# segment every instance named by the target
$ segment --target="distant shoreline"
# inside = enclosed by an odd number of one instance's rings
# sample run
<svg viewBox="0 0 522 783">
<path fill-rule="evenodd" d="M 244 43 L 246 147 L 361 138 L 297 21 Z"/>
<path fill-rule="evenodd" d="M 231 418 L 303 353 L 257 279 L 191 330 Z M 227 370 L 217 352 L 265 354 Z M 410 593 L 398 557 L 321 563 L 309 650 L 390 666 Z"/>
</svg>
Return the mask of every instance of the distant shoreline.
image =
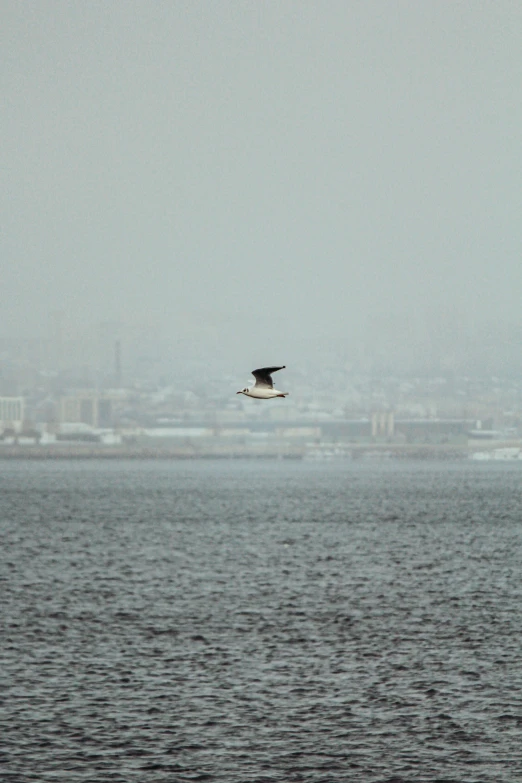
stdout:
<svg viewBox="0 0 522 783">
<path fill-rule="evenodd" d="M 432 443 L 332 443 L 324 442 L 312 444 L 265 444 L 261 447 L 248 444 L 224 444 L 216 445 L 189 444 L 167 447 L 132 445 L 110 445 L 67 443 L 49 445 L 27 444 L 12 444 L 0 445 L 0 461 L 12 459 L 27 460 L 66 460 L 95 459 L 118 460 L 225 460 L 229 459 L 268 460 L 301 460 L 314 463 L 383 460 L 458 460 L 467 459 L 477 452 L 491 452 L 504 449 L 522 449 L 522 441 L 498 441 L 436 444 Z"/>
<path fill-rule="evenodd" d="M 316 455 L 301 447 L 257 450 L 246 448 L 227 448 L 214 450 L 142 448 L 76 446 L 0 446 L 0 460 L 18 459 L 35 460 L 121 459 L 126 460 L 198 460 L 221 459 L 302 460 L 317 462 L 369 461 L 373 459 L 379 460 L 412 459 L 426 460 L 431 459 L 444 460 L 467 459 L 469 450 L 461 445 L 456 446 L 431 444 L 411 444 L 405 445 L 377 444 L 365 445 L 346 446 L 344 454 L 329 455 L 327 446 L 318 449 Z"/>
</svg>

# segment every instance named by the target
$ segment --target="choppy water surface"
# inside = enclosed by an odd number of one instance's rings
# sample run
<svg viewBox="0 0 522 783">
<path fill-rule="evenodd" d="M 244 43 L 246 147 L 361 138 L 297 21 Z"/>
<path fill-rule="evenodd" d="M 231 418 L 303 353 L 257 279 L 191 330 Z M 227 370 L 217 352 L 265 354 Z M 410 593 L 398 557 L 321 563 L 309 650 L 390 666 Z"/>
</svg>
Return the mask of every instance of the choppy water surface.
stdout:
<svg viewBox="0 0 522 783">
<path fill-rule="evenodd" d="M 250 783 L 265 781 L 461 781 L 478 783 L 522 780 L 522 465 L 360 464 L 317 465 L 284 462 L 48 463 L 0 462 L 0 496 L 3 713 L 0 719 L 2 781 L 106 781 L 152 783 L 202 780 Z"/>
</svg>

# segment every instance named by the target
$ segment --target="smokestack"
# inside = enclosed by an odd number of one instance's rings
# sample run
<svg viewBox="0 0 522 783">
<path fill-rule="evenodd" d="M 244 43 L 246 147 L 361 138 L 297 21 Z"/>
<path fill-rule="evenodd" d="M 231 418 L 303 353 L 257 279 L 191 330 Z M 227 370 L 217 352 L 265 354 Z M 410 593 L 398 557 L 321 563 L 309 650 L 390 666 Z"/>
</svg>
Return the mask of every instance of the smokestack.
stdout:
<svg viewBox="0 0 522 783">
<path fill-rule="evenodd" d="M 64 346 L 64 311 L 58 310 L 50 313 L 50 364 L 52 370 L 63 370 Z"/>
<path fill-rule="evenodd" d="M 120 340 L 116 340 L 115 345 L 114 358 L 114 362 L 115 384 L 116 388 L 121 388 L 122 381 L 121 372 L 121 344 Z"/>
</svg>

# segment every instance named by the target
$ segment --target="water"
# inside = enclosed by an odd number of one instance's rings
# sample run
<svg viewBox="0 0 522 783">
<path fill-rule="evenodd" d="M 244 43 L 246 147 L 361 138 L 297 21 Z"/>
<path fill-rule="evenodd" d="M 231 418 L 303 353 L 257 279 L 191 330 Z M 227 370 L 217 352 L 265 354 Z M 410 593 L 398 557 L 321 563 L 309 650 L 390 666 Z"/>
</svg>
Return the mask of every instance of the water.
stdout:
<svg viewBox="0 0 522 783">
<path fill-rule="evenodd" d="M 522 466 L 505 464 L 313 464 L 280 462 L 0 462 L 1 587 L 3 708 L 0 725 L 1 781 L 160 783 L 201 780 L 246 783 L 305 781 L 458 781 L 483 783 L 522 780 L 521 730 L 522 726 Z"/>
</svg>

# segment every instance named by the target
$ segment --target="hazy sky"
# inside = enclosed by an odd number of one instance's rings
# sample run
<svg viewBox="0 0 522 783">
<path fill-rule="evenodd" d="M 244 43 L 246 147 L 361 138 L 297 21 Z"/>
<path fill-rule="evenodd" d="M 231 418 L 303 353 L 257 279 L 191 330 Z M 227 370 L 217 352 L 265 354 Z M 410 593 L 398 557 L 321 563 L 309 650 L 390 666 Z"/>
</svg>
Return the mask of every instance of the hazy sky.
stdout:
<svg viewBox="0 0 522 783">
<path fill-rule="evenodd" d="M 61 309 L 71 330 L 102 320 L 117 320 L 191 341 L 197 353 L 227 356 L 228 363 L 292 362 L 293 353 L 344 341 L 349 344 L 392 334 L 402 341 L 478 327 L 492 320 L 522 322 L 522 2 L 435 0 L 214 2 L 1 0 L 3 159 L 1 275 L 3 334 L 37 334 L 47 328 L 49 311 Z"/>
</svg>

